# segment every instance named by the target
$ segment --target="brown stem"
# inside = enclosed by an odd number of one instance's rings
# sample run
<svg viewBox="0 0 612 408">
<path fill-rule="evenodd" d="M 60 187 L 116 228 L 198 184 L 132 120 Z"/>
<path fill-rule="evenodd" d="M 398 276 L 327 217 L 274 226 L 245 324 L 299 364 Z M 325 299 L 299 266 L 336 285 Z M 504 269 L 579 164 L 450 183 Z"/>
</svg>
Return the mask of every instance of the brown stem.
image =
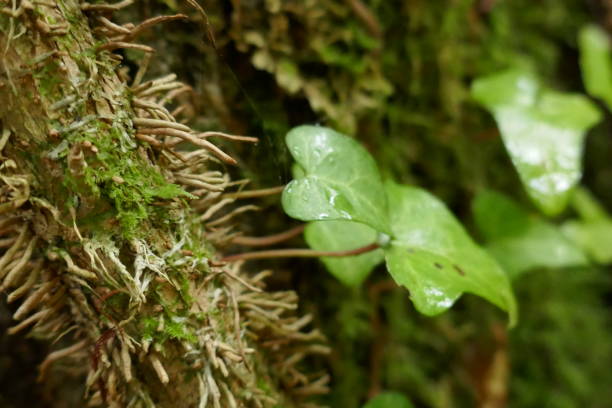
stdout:
<svg viewBox="0 0 612 408">
<path fill-rule="evenodd" d="M 295 249 L 281 249 L 261 251 L 242 253 L 228 256 L 221 259 L 224 262 L 231 262 L 240 260 L 259 259 L 281 258 L 298 257 L 308 258 L 315 257 L 339 257 L 357 255 L 375 250 L 379 248 L 379 244 L 376 242 L 360 248 L 350 250 L 338 251 L 319 251 L 308 249 L 303 249 L 299 248 Z"/>
<path fill-rule="evenodd" d="M 239 245 L 252 246 L 267 246 L 276 244 L 290 239 L 300 234 L 304 231 L 305 224 L 303 224 L 277 234 L 267 236 L 259 237 L 247 237 L 243 236 L 237 237 L 232 240 L 232 243 Z"/>
<path fill-rule="evenodd" d="M 360 0 L 346 0 L 346 2 L 353 10 L 356 15 L 366 26 L 371 35 L 377 38 L 382 37 L 382 30 L 378 21 L 374 13 Z"/>
<path fill-rule="evenodd" d="M 251 190 L 225 194 L 224 197 L 229 198 L 240 199 L 261 197 L 264 196 L 278 194 L 284 190 L 285 186 L 280 186 L 269 188 L 257 190 Z"/>
</svg>

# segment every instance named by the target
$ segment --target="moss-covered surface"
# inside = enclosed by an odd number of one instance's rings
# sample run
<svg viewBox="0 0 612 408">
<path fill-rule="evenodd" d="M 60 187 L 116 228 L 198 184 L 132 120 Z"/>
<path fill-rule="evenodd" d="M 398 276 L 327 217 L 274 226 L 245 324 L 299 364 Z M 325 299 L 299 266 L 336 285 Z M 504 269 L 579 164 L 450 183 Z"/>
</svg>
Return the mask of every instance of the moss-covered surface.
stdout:
<svg viewBox="0 0 612 408">
<path fill-rule="evenodd" d="M 307 332 L 291 311 L 297 298 L 290 292 L 265 292 L 261 274 L 253 279 L 240 271 L 240 265 L 217 261 L 215 245 L 226 237 L 230 227 L 209 218 L 224 206 L 222 193 L 230 182 L 212 155 L 223 158 L 224 154 L 189 127 L 178 122 L 168 109 L 173 109 L 173 92 L 187 88 L 171 75 L 156 79 L 127 74 L 118 67 L 122 57 L 110 51 L 116 48 L 137 47 L 141 58 L 131 62 L 147 72 L 141 52 L 152 53 L 151 48 L 131 44 L 131 29 L 113 25 L 104 4 L 84 4 L 69 0 L 55 2 L 4 6 L 0 42 L 3 52 L 0 105 L 2 144 L 0 234 L 3 239 L 0 260 L 0 283 L 9 303 L 17 305 L 9 335 L 26 331 L 52 348 L 39 367 L 40 381 L 71 368 L 80 386 L 52 403 L 58 407 L 75 400 L 93 406 L 165 407 L 226 406 L 302 406 L 312 378 L 302 374 L 290 357 L 297 352 L 309 354 L 323 338 L 317 331 Z M 268 344 L 274 345 L 275 353 L 267 353 Z"/>
</svg>

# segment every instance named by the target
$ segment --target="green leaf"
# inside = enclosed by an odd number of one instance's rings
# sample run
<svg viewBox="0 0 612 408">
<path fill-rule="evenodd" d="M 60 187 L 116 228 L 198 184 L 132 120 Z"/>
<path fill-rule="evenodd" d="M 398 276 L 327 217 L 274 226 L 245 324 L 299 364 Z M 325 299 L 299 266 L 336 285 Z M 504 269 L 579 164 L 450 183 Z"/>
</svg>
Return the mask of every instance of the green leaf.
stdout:
<svg viewBox="0 0 612 408">
<path fill-rule="evenodd" d="M 513 201 L 501 194 L 493 191 L 483 191 L 477 195 L 472 204 L 472 209 L 477 227 L 487 242 L 509 237 L 510 236 L 519 236 L 525 232 L 529 227 L 530 222 L 528 214 Z"/>
<path fill-rule="evenodd" d="M 301 126 L 291 130 L 287 135 L 286 142 L 291 154 L 304 172 L 303 177 L 297 178 L 289 183 L 282 194 L 282 204 L 285 211 L 289 216 L 305 221 L 332 220 L 350 220 L 364 223 L 379 231 L 388 233 L 389 229 L 386 198 L 378 169 L 375 162 L 368 152 L 356 141 L 331 129 L 317 126 Z"/>
<path fill-rule="evenodd" d="M 368 403 L 362 408 L 413 408 L 412 403 L 402 394 L 395 392 L 384 392 L 369 400 Z"/>
<path fill-rule="evenodd" d="M 389 249 L 384 250 L 389 271 L 396 282 L 408 288 L 413 302 L 417 310 L 426 315 L 436 315 L 448 309 L 465 292 L 473 293 L 486 299 L 509 313 L 511 326 L 517 320 L 517 307 L 507 276 L 494 259 L 473 242 L 460 224 L 441 201 L 425 191 L 414 187 L 402 186 L 388 182 L 386 186 L 391 214 L 391 222 L 394 238 Z"/>
<path fill-rule="evenodd" d="M 309 223 L 304 232 L 305 240 L 312 249 L 323 251 L 339 251 L 359 248 L 375 242 L 378 234 L 375 230 L 364 224 L 348 221 L 320 221 Z M 321 259 L 331 274 L 344 284 L 348 286 L 360 286 L 376 265 L 383 261 L 384 255 L 382 249 L 372 251 L 355 256 L 337 257 L 322 257 Z"/>
<path fill-rule="evenodd" d="M 571 199 L 571 206 L 580 216 L 580 218 L 586 221 L 593 221 L 606 220 L 610 219 L 609 215 L 603 206 L 590 191 L 583 187 L 578 187 L 574 192 Z"/>
<path fill-rule="evenodd" d="M 581 176 L 582 170 L 581 158 L 585 133 L 588 129 L 600 120 L 600 111 L 583 95 L 556 92 L 542 88 L 539 83 L 530 73 L 512 70 L 475 80 L 471 91 L 474 98 L 493 113 L 500 130 L 505 146 L 529 195 L 543 212 L 548 215 L 556 215 L 565 208 L 571 192 Z"/>
<path fill-rule="evenodd" d="M 581 29 L 578 39 L 580 54 L 580 63 L 584 84 L 588 93 L 605 101 L 609 109 L 612 110 L 612 48 L 609 36 L 604 30 L 594 25 L 587 25 Z"/>
<path fill-rule="evenodd" d="M 473 208 L 476 224 L 488 242 L 487 249 L 513 279 L 525 272 L 539 268 L 556 268 L 584 266 L 588 265 L 588 260 L 580 248 L 567 239 L 560 229 L 554 225 L 543 220 L 530 215 L 512 200 L 502 194 L 490 191 L 486 191 L 479 194 L 474 201 Z"/>
<path fill-rule="evenodd" d="M 578 245 L 596 262 L 602 264 L 608 264 L 612 263 L 612 220 L 608 220 L 586 221 L 582 222 L 578 221 L 569 221 L 563 224 L 563 231 L 567 237 Z"/>
<path fill-rule="evenodd" d="M 596 262 L 602 264 L 607 264 L 612 263 L 612 220 L 605 209 L 592 193 L 583 187 L 579 187 L 574 193 L 571 202 L 573 208 L 579 215 L 582 220 L 571 220 L 563 224 L 562 229 L 563 233 L 572 241 L 579 246 Z"/>
</svg>

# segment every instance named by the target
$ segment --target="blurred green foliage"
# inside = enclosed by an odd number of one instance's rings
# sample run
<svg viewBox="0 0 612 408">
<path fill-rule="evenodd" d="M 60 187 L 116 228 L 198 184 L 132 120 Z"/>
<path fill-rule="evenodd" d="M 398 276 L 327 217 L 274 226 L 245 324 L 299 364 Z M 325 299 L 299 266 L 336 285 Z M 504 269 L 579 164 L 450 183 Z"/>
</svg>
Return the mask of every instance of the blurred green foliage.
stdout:
<svg viewBox="0 0 612 408">
<path fill-rule="evenodd" d="M 448 313 L 431 319 L 417 314 L 403 289 L 396 288 L 379 267 L 359 289 L 344 288 L 315 261 L 277 263 L 273 287 L 298 289 L 303 312 L 312 312 L 333 348 L 331 358 L 309 363 L 332 373 L 331 393 L 320 400 L 330 407 L 358 408 L 383 389 L 405 394 L 415 406 L 441 408 L 483 406 L 542 407 L 605 407 L 612 399 L 612 374 L 606 366 L 612 357 L 609 266 L 573 267 L 550 254 L 560 243 L 586 255 L 600 264 L 612 261 L 612 223 L 604 209 L 602 218 L 584 216 L 584 207 L 574 195 L 569 209 L 553 220 L 543 220 L 526 195 L 504 147 L 493 118 L 472 99 L 469 90 L 474 79 L 509 69 L 529 70 L 541 79 L 543 86 L 566 92 L 585 93 L 579 66 L 578 40 L 581 27 L 608 19 L 604 1 L 563 0 L 257 0 L 206 3 L 218 50 L 209 46 L 195 13 L 176 1 L 143 0 L 139 6 L 142 17 L 164 12 L 181 11 L 194 15 L 194 23 L 155 30 L 144 41 L 154 42 L 163 57 L 159 71 L 174 71 L 193 85 L 200 98 L 193 103 L 205 113 L 194 118 L 201 129 L 223 128 L 236 133 L 258 135 L 262 140 L 255 151 L 228 146 L 243 162 L 244 173 L 257 187 L 286 183 L 290 174 L 290 160 L 282 139 L 289 128 L 306 123 L 320 123 L 358 137 L 378 161 L 384 174 L 402 183 L 421 186 L 442 199 L 468 228 L 479 224 L 483 244 L 494 245 L 496 239 L 514 239 L 510 248 L 521 254 L 511 258 L 516 275 L 514 287 L 520 310 L 520 325 L 508 332 L 503 314 L 476 297 L 466 296 Z M 596 205 L 612 209 L 612 125 L 609 112 L 586 139 L 583 183 L 602 201 Z M 471 212 L 473 197 L 487 188 L 505 194 L 519 209 L 515 217 L 503 215 L 484 222 Z M 279 207 L 272 200 L 259 203 L 265 209 L 257 217 L 241 219 L 248 234 L 264 235 L 288 227 Z M 510 249 L 498 250 L 509 260 Z"/>
</svg>

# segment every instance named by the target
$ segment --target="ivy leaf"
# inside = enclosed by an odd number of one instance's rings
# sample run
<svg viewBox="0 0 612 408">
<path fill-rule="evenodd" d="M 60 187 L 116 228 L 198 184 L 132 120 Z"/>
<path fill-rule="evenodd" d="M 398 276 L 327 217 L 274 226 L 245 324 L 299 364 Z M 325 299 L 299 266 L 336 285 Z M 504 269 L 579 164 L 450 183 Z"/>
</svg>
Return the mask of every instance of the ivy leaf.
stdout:
<svg viewBox="0 0 612 408">
<path fill-rule="evenodd" d="M 584 266 L 588 265 L 588 260 L 580 248 L 567 239 L 560 229 L 554 225 L 539 218 L 533 217 L 512 200 L 502 194 L 491 191 L 484 191 L 477 196 L 473 203 L 473 210 L 477 226 L 488 242 L 486 248 L 513 279 L 517 278 L 522 273 L 539 268 L 556 268 Z"/>
<path fill-rule="evenodd" d="M 612 263 L 612 220 L 609 215 L 603 207 L 589 191 L 583 188 L 578 188 L 572 197 L 572 207 L 580 216 L 581 220 L 571 220 L 563 224 L 562 230 L 569 239 L 578 245 L 596 262 L 602 264 L 607 264 Z"/>
<path fill-rule="evenodd" d="M 389 232 L 386 198 L 378 169 L 375 162 L 368 152 L 356 141 L 331 129 L 317 126 L 301 126 L 291 130 L 287 135 L 286 142 L 291 154 L 303 171 L 303 177 L 292 180 L 283 191 L 282 204 L 285 211 L 289 216 L 305 221 L 332 220 L 350 220 L 364 223 L 381 232 Z"/>
<path fill-rule="evenodd" d="M 441 201 L 425 191 L 415 187 L 403 186 L 390 182 L 386 186 L 390 208 L 393 237 L 390 248 L 384 251 L 389 272 L 396 282 L 407 287 L 417 310 L 426 315 L 436 315 L 448 309 L 465 292 L 473 293 L 486 299 L 509 313 L 511 326 L 515 323 L 517 318 L 517 307 L 508 278 L 494 259 L 473 242 L 460 224 Z"/>
<path fill-rule="evenodd" d="M 378 234 L 375 230 L 364 224 L 348 221 L 320 221 L 309 223 L 306 227 L 304 234 L 305 240 L 311 248 L 321 251 L 339 251 L 359 248 L 375 242 Z M 376 265 L 383 261 L 384 255 L 382 249 L 372 251 L 355 256 L 335 257 L 324 257 L 320 258 L 332 275 L 347 286 L 360 286 Z"/>
<path fill-rule="evenodd" d="M 581 176 L 581 159 L 585 132 L 600 120 L 600 111 L 583 95 L 556 92 L 542 88 L 536 79 L 529 73 L 512 70 L 475 80 L 471 91 L 474 98 L 493 113 L 500 130 L 504 144 L 529 195 L 543 212 L 548 215 L 556 215 L 565 208 L 571 192 Z"/>
<path fill-rule="evenodd" d="M 587 221 L 583 222 L 577 221 L 569 221 L 563 224 L 563 231 L 568 238 L 584 249 L 595 262 L 602 264 L 608 264 L 612 263 L 612 220 L 602 220 L 597 222 Z"/>
<path fill-rule="evenodd" d="M 362 408 L 413 408 L 412 403 L 403 395 L 399 393 L 395 392 L 384 392 L 369 400 L 368 403 Z"/>
<path fill-rule="evenodd" d="M 608 34 L 600 28 L 594 25 L 587 25 L 580 30 L 578 40 L 580 52 L 580 63 L 584 84 L 588 93 L 605 101 L 609 109 L 612 110 L 612 46 Z"/>
</svg>

